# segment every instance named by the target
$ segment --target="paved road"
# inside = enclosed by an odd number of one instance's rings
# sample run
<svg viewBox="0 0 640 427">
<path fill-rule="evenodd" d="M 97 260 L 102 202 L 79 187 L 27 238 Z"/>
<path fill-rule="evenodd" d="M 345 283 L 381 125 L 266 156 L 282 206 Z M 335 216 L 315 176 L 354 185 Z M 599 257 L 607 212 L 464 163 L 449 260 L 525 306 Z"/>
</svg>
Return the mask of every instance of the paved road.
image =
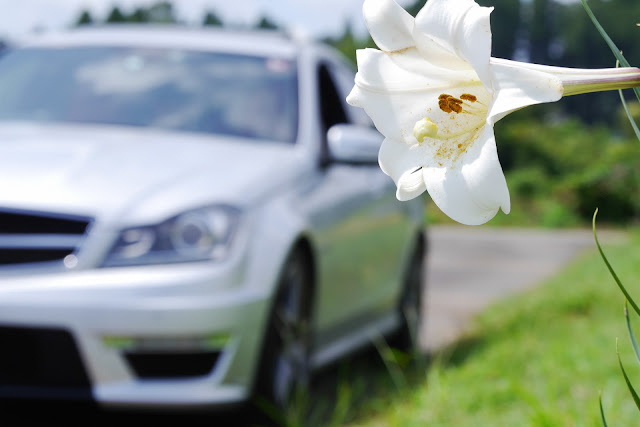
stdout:
<svg viewBox="0 0 640 427">
<path fill-rule="evenodd" d="M 588 230 L 535 230 L 506 228 L 455 226 L 432 226 L 429 230 L 429 257 L 427 262 L 426 323 L 423 333 L 423 345 L 430 351 L 454 340 L 469 324 L 473 315 L 495 300 L 515 292 L 532 287 L 559 270 L 582 251 L 595 248 L 592 231 Z M 598 233 L 601 243 L 607 243 L 622 237 L 619 233 Z"/>
</svg>

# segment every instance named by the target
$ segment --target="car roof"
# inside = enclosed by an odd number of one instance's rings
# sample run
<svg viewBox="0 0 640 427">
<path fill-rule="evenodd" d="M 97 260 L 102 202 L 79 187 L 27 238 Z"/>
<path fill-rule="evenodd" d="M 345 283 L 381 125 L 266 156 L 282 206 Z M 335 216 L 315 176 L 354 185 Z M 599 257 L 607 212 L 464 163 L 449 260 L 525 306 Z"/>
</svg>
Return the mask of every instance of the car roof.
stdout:
<svg viewBox="0 0 640 427">
<path fill-rule="evenodd" d="M 302 40 L 295 40 L 281 32 L 270 30 L 248 30 L 244 31 L 197 27 L 169 24 L 154 25 L 146 24 L 141 25 L 129 24 L 109 24 L 98 26 L 85 26 L 73 29 L 32 35 L 13 42 L 12 47 L 55 47 L 120 46 L 126 47 L 186 49 L 244 54 L 269 57 L 275 56 L 293 58 L 298 54 Z"/>
</svg>

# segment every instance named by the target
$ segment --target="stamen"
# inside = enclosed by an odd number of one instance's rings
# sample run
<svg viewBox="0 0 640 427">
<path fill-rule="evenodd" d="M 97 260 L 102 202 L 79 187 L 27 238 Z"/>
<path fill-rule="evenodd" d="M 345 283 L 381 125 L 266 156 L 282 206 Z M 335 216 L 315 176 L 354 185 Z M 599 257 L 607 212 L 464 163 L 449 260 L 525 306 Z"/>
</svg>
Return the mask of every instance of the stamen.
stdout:
<svg viewBox="0 0 640 427">
<path fill-rule="evenodd" d="M 462 112 L 463 110 L 461 106 L 462 102 L 462 101 L 459 100 L 454 98 L 450 98 L 452 99 L 449 99 L 449 106 L 454 112 L 458 114 Z M 455 101 L 459 101 L 459 103 L 457 102 Z"/>
<path fill-rule="evenodd" d="M 463 111 L 462 107 L 463 101 L 450 95 L 446 94 L 440 94 L 438 100 L 439 98 L 439 108 L 443 111 L 447 113 L 455 112 L 456 113 L 460 113 Z"/>
<path fill-rule="evenodd" d="M 443 111 L 447 113 L 451 113 L 453 111 L 449 105 L 449 104 L 446 98 L 444 99 L 440 99 L 439 102 L 439 108 Z"/>
</svg>

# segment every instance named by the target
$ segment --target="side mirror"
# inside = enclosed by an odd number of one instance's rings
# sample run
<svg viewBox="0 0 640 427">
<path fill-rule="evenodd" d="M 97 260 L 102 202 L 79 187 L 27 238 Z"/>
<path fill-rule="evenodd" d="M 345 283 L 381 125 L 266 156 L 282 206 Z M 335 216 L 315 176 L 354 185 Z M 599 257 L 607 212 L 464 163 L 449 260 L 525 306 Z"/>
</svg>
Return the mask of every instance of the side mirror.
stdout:
<svg viewBox="0 0 640 427">
<path fill-rule="evenodd" d="M 373 128 L 363 126 L 344 124 L 339 124 L 331 127 L 327 133 L 327 139 L 330 159 L 335 162 L 357 164 L 378 164 L 378 153 L 384 138 L 378 131 Z"/>
</svg>

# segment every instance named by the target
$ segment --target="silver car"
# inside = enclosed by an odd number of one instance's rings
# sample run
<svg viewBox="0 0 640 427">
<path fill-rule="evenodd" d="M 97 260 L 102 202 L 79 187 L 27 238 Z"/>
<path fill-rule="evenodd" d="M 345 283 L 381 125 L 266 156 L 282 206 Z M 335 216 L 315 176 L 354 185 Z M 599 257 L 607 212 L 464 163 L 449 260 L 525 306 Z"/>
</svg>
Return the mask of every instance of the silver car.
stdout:
<svg viewBox="0 0 640 427">
<path fill-rule="evenodd" d="M 0 59 L 0 397 L 91 399 L 106 407 L 122 406 L 192 408 L 242 402 L 260 395 L 277 404 L 285 404 L 297 387 L 304 386 L 312 371 L 382 337 L 396 337 L 398 345 L 415 345 L 420 316 L 421 274 L 425 250 L 422 201 L 397 202 L 394 183 L 377 166 L 377 152 L 382 139 L 362 111 L 346 105 L 345 98 L 353 84 L 353 71 L 342 58 L 326 46 L 273 33 L 247 33 L 167 27 L 106 27 L 41 35 L 11 46 Z"/>
</svg>

